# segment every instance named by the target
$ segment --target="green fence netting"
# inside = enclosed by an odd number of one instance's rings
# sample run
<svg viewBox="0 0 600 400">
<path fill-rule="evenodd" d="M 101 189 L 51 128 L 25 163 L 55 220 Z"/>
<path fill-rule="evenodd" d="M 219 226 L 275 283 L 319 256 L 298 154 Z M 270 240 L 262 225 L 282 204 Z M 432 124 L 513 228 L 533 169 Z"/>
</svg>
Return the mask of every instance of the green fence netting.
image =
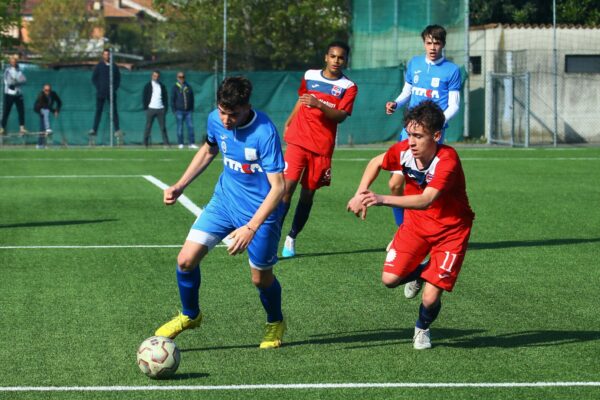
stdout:
<svg viewBox="0 0 600 400">
<path fill-rule="evenodd" d="M 27 129 L 32 132 L 39 131 L 39 116 L 32 111 L 35 98 L 45 83 L 50 83 L 63 101 L 63 109 L 58 118 L 52 120 L 52 143 L 58 146 L 64 139 L 68 145 L 88 145 L 87 132 L 91 129 L 95 111 L 95 90 L 91 82 L 91 70 L 40 70 L 26 70 L 27 84 L 23 87 Z M 384 111 L 385 102 L 394 99 L 402 88 L 404 72 L 401 66 L 347 71 L 348 77 L 357 83 L 359 90 L 352 116 L 339 126 L 338 141 L 340 145 L 373 143 L 394 140 L 397 136 L 402 123 L 401 112 L 388 117 Z M 251 101 L 254 107 L 267 113 L 282 133 L 282 128 L 297 99 L 297 92 L 303 72 L 299 71 L 244 72 L 253 83 L 254 89 Z M 117 105 L 121 128 L 125 135 L 125 144 L 142 145 L 145 122 L 145 114 L 142 108 L 142 89 L 150 79 L 151 71 L 121 71 L 121 85 L 117 93 Z M 214 108 L 217 80 L 214 73 L 188 71 L 185 76 L 195 91 L 196 105 L 193 116 L 197 142 L 201 142 L 205 134 L 207 114 Z M 97 138 L 97 145 L 110 145 L 108 106 L 105 107 Z M 458 116 L 451 122 L 451 129 L 446 133 L 449 142 L 461 139 L 462 116 Z M 168 134 L 172 144 L 176 142 L 176 121 L 171 109 L 166 117 Z M 176 80 L 176 71 L 162 71 L 161 79 L 170 91 Z M 17 113 L 13 106 L 7 128 L 8 133 L 18 131 Z M 5 144 L 35 143 L 35 137 L 28 136 L 24 138 L 4 139 Z M 163 143 L 156 120 L 152 132 L 152 144 Z"/>
</svg>

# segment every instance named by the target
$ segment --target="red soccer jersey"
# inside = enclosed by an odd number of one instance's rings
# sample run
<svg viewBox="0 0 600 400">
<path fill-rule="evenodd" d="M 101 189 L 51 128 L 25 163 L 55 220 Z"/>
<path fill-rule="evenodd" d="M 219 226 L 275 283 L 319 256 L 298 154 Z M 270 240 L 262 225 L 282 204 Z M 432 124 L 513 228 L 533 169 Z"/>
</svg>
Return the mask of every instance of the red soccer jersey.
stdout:
<svg viewBox="0 0 600 400">
<path fill-rule="evenodd" d="M 323 156 L 331 157 L 333 153 L 338 123 L 325 116 L 323 112 L 316 108 L 301 105 L 286 131 L 284 139 L 287 143 L 291 143 Z M 298 92 L 299 96 L 307 93 L 313 95 L 326 106 L 340 110 L 344 110 L 349 116 L 352 112 L 353 106 L 357 91 L 357 86 L 344 75 L 335 80 L 328 79 L 324 77 L 321 70 L 309 70 L 305 72 Z"/>
<path fill-rule="evenodd" d="M 382 168 L 391 171 L 402 171 L 406 182 L 404 194 L 409 195 L 422 194 L 426 187 L 432 187 L 442 192 L 440 196 L 425 210 L 419 210 L 405 209 L 405 215 L 404 224 L 411 225 L 428 234 L 437 235 L 449 227 L 453 227 L 460 224 L 471 225 L 474 215 L 470 207 L 466 191 L 465 177 L 458 154 L 452 147 L 445 145 L 438 145 L 437 153 L 429 166 L 422 171 L 417 168 L 415 159 L 409 148 L 408 139 L 393 145 L 386 153 L 383 161 Z"/>
</svg>

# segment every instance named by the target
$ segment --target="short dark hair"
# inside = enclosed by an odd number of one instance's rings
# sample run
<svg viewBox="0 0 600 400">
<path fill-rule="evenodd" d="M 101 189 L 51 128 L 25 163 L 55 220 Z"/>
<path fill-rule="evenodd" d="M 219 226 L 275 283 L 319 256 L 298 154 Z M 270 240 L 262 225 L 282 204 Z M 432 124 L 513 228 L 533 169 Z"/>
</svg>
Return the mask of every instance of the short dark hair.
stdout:
<svg viewBox="0 0 600 400">
<path fill-rule="evenodd" d="M 338 47 L 344 49 L 346 53 L 346 56 L 349 56 L 350 52 L 350 48 L 348 44 L 342 41 L 333 41 L 329 43 L 326 50 L 326 55 L 332 47 Z"/>
<path fill-rule="evenodd" d="M 446 44 L 446 29 L 439 25 L 429 25 L 422 31 L 421 36 L 424 42 L 427 37 L 431 36 L 434 39 L 440 42 L 444 45 Z"/>
<path fill-rule="evenodd" d="M 405 129 L 412 121 L 423 127 L 427 133 L 433 134 L 438 131 L 441 131 L 445 122 L 445 117 L 441 108 L 434 102 L 430 100 L 426 100 L 413 107 L 406 110 L 404 114 L 404 125 Z"/>
<path fill-rule="evenodd" d="M 218 89 L 217 94 L 217 104 L 229 110 L 232 110 L 237 107 L 249 104 L 252 91 L 252 83 L 246 78 L 242 76 L 238 76 L 234 77 L 228 77 L 223 80 Z"/>
<path fill-rule="evenodd" d="M 153 70 L 152 74 L 157 73 L 155 74 L 161 75 L 161 72 L 158 70 Z"/>
</svg>

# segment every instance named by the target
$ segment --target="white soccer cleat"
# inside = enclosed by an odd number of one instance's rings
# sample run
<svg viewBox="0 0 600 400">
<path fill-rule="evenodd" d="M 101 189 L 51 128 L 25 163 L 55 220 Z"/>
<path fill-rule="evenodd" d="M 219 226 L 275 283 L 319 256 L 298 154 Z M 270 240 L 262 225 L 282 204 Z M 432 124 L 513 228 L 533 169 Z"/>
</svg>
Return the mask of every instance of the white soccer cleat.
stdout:
<svg viewBox="0 0 600 400">
<path fill-rule="evenodd" d="M 195 144 L 191 144 L 187 147 L 189 147 L 189 149 L 198 149 L 199 147 Z"/>
<path fill-rule="evenodd" d="M 288 258 L 293 257 L 296 255 L 295 248 L 295 239 L 291 238 L 290 236 L 286 236 L 286 238 L 283 249 L 282 250 L 282 257 L 284 258 Z"/>
<path fill-rule="evenodd" d="M 419 278 L 414 281 L 409 282 L 405 284 L 404 289 L 404 294 L 407 299 L 411 299 L 417 296 L 418 292 L 419 293 L 422 288 L 423 284 L 423 279 Z"/>
<path fill-rule="evenodd" d="M 419 350 L 429 349 L 433 346 L 431 344 L 430 329 L 422 329 L 415 327 L 415 331 L 413 339 L 413 345 L 414 349 Z"/>
<path fill-rule="evenodd" d="M 178 147 L 179 149 L 183 149 L 184 147 L 184 145 L 183 144 L 179 144 Z"/>
</svg>

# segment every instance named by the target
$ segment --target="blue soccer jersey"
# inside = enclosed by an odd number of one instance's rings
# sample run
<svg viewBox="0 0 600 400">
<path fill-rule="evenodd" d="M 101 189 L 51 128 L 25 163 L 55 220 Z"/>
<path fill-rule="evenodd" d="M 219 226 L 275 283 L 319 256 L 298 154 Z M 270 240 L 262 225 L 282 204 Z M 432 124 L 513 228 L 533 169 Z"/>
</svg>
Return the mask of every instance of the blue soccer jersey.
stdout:
<svg viewBox="0 0 600 400">
<path fill-rule="evenodd" d="M 425 55 L 414 56 L 409 62 L 405 78 L 406 82 L 412 85 L 409 107 L 411 108 L 426 100 L 433 100 L 444 112 L 448 107 L 448 95 L 450 91 L 460 91 L 461 85 L 461 80 L 460 71 L 457 65 L 447 60 L 443 57 L 435 62 L 427 62 Z"/>
<path fill-rule="evenodd" d="M 245 219 L 250 219 L 263 202 L 271 188 L 266 173 L 279 173 L 284 171 L 284 160 L 278 133 L 276 128 L 267 115 L 259 111 L 253 110 L 254 116 L 248 124 L 229 130 L 225 128 L 219 118 L 217 109 L 208 115 L 207 130 L 207 142 L 216 143 L 223 157 L 224 168 L 216 185 L 214 195 L 222 207 L 226 209 L 233 215 L 237 215 Z M 267 220 L 268 222 L 276 217 L 272 214 Z"/>
</svg>

